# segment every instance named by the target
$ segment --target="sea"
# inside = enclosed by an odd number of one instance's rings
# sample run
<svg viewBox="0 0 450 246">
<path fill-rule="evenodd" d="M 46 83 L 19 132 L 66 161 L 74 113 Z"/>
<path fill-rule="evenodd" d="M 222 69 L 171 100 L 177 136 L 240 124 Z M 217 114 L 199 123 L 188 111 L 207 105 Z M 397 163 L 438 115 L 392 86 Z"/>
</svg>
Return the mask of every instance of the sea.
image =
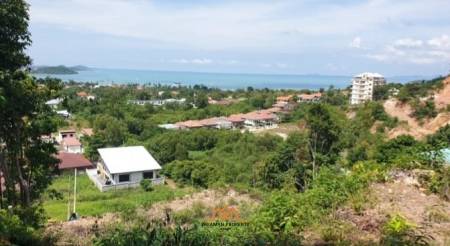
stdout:
<svg viewBox="0 0 450 246">
<path fill-rule="evenodd" d="M 79 71 L 78 74 L 62 75 L 34 74 L 37 78 L 52 77 L 60 78 L 64 81 L 91 82 L 105 85 L 116 84 L 152 84 L 173 85 L 175 84 L 184 86 L 203 85 L 210 87 L 230 90 L 251 87 L 260 89 L 264 88 L 273 89 L 313 89 L 328 88 L 332 86 L 336 88 L 347 88 L 351 83 L 352 76 L 313 75 L 294 75 L 272 74 L 258 74 L 224 73 L 191 72 L 171 71 L 165 71 L 143 70 L 119 69 L 91 68 L 87 70 Z M 433 78 L 424 76 L 397 76 L 386 78 L 388 82 L 404 83 L 406 82 Z"/>
</svg>

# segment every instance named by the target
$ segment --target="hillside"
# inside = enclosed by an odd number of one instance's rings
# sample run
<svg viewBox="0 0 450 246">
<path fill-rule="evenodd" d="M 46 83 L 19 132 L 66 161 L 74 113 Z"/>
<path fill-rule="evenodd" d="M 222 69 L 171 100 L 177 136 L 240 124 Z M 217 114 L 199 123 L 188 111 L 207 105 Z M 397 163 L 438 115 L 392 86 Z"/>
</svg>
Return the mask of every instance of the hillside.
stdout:
<svg viewBox="0 0 450 246">
<path fill-rule="evenodd" d="M 430 134 L 434 133 L 441 127 L 445 126 L 446 124 L 450 124 L 450 112 L 445 112 L 445 110 L 450 104 L 450 77 L 447 77 L 443 83 L 443 88 L 440 90 L 435 92 L 431 98 L 435 101 L 436 108 L 439 112 L 436 117 L 424 120 L 423 122 L 420 122 L 412 116 L 413 110 L 410 104 L 400 102 L 400 101 L 394 98 L 389 99 L 384 102 L 384 106 L 386 113 L 393 117 L 397 117 L 402 123 L 398 126 L 390 130 L 388 134 L 389 138 L 394 138 L 400 135 L 407 134 L 411 135 L 417 139 L 421 139 Z"/>
<path fill-rule="evenodd" d="M 32 73 L 39 74 L 56 74 L 60 75 L 63 74 L 78 74 L 77 69 L 71 68 L 61 65 L 59 66 L 47 66 L 37 67 L 32 70 Z"/>
</svg>

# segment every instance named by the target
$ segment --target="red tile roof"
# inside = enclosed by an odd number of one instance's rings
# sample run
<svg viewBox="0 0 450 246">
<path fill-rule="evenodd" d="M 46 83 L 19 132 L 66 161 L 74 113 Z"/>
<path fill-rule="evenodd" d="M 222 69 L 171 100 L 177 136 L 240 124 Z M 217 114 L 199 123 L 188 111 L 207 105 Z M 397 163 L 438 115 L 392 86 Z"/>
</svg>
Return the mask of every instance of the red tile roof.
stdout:
<svg viewBox="0 0 450 246">
<path fill-rule="evenodd" d="M 286 96 L 278 96 L 277 99 L 278 102 L 283 101 L 281 102 L 286 102 L 290 101 L 293 97 L 293 95 L 290 95 Z"/>
<path fill-rule="evenodd" d="M 81 146 L 81 144 L 79 140 L 77 138 L 73 137 L 67 137 L 63 139 L 63 145 L 68 146 Z"/>
<path fill-rule="evenodd" d="M 321 98 L 322 95 L 319 91 L 318 93 L 308 94 L 302 94 L 298 95 L 298 98 L 302 100 L 310 100 L 314 99 Z"/>
<path fill-rule="evenodd" d="M 233 114 L 226 118 L 226 120 L 227 120 L 234 123 L 244 122 L 245 120 L 245 119 L 241 117 L 245 114 Z"/>
<path fill-rule="evenodd" d="M 248 113 L 243 116 L 244 119 L 253 120 L 273 120 L 277 118 L 274 114 L 262 111 L 255 111 L 257 112 L 252 112 Z"/>
<path fill-rule="evenodd" d="M 92 136 L 93 134 L 93 129 L 91 128 L 83 128 L 81 131 L 81 133 L 87 136 Z"/>
<path fill-rule="evenodd" d="M 82 92 L 77 92 L 77 96 L 82 97 L 87 97 L 88 95 L 89 94 L 84 91 L 80 91 Z"/>
<path fill-rule="evenodd" d="M 93 167 L 92 163 L 88 160 L 81 154 L 59 152 L 57 157 L 60 161 L 58 168 L 61 170 L 65 169 L 80 168 L 89 168 Z"/>
<path fill-rule="evenodd" d="M 179 122 L 175 124 L 178 126 L 188 128 L 199 128 L 203 126 L 203 125 L 198 122 L 200 121 L 194 120 L 187 120 L 189 121 Z"/>
</svg>

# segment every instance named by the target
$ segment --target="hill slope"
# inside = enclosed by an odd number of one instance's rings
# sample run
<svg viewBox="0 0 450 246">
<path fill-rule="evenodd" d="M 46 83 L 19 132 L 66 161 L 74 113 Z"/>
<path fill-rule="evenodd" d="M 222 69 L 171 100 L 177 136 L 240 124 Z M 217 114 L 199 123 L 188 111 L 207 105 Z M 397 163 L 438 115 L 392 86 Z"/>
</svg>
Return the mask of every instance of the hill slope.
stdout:
<svg viewBox="0 0 450 246">
<path fill-rule="evenodd" d="M 386 113 L 393 117 L 397 117 L 399 120 L 404 122 L 388 132 L 389 138 L 394 138 L 405 133 L 411 135 L 417 139 L 422 139 L 427 135 L 432 134 L 442 127 L 450 123 L 450 112 L 441 112 L 434 118 L 426 120 L 421 124 L 412 116 L 413 110 L 409 104 L 402 103 L 396 99 L 390 99 L 384 102 L 384 106 Z M 443 111 L 450 103 L 450 77 L 448 77 L 443 81 L 444 88 L 434 93 L 433 99 L 435 102 L 437 109 Z"/>
</svg>

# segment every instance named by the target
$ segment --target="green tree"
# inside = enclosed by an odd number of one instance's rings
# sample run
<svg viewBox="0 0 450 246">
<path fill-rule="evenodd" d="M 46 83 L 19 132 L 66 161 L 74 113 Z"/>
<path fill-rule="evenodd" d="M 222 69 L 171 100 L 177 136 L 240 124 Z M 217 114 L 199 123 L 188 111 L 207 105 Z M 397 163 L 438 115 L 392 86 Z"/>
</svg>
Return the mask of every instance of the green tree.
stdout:
<svg viewBox="0 0 450 246">
<path fill-rule="evenodd" d="M 47 135 L 56 130 L 56 126 L 52 118 L 52 112 L 49 107 L 45 105 L 45 101 L 52 97 L 61 86 L 59 81 L 47 81 L 39 84 L 22 69 L 29 66 L 30 59 L 25 55 L 25 49 L 31 42 L 28 30 L 28 5 L 23 1 L 15 0 L 0 1 L 0 50 L 2 58 L 0 62 L 0 89 L 3 93 L 2 97 L 3 101 L 0 105 L 0 144 L 0 170 L 5 180 L 6 198 L 9 204 L 20 204 L 25 207 L 30 206 L 33 200 L 39 197 L 40 192 L 50 183 L 52 173 L 58 161 L 52 156 L 56 151 L 53 145 L 42 141 L 40 136 Z"/>
<path fill-rule="evenodd" d="M 319 165 L 326 163 L 332 163 L 341 149 L 339 138 L 342 132 L 343 121 L 332 112 L 332 108 L 324 104 L 316 104 L 311 106 L 306 115 L 306 121 L 309 132 L 309 136 L 308 147 L 310 152 L 312 164 L 313 179 Z"/>
<path fill-rule="evenodd" d="M 28 22 L 29 18 L 28 11 L 28 6 L 25 1 L 19 0 L 4 0 L 0 2 L 0 71 L 6 71 L 4 70 L 13 71 L 22 68 L 30 64 L 30 58 L 26 55 L 25 50 L 31 43 L 31 36 L 28 30 Z"/>
</svg>

